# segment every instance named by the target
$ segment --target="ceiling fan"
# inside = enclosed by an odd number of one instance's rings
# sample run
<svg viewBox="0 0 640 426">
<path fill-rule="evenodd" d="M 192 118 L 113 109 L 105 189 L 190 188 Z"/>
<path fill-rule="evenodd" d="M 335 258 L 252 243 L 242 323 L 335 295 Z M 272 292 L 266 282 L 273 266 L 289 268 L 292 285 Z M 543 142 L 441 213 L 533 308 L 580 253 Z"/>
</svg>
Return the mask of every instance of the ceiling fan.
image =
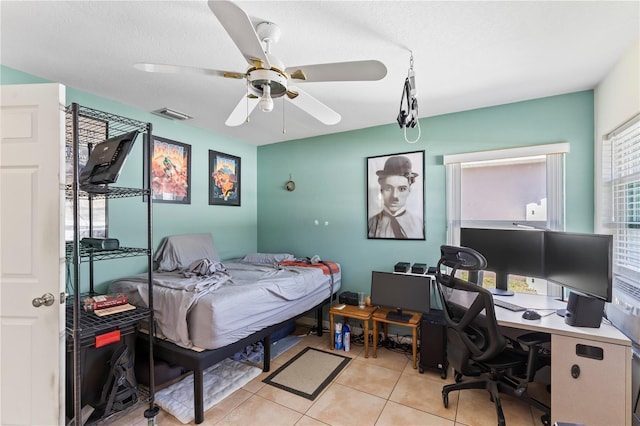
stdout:
<svg viewBox="0 0 640 426">
<path fill-rule="evenodd" d="M 223 71 L 203 68 L 173 65 L 143 63 L 133 65 L 137 69 L 149 72 L 194 74 L 247 80 L 247 95 L 242 98 L 225 122 L 226 126 L 238 126 L 248 121 L 250 115 L 257 105 L 265 113 L 273 110 L 273 100 L 284 96 L 291 103 L 323 123 L 329 125 L 337 124 L 342 118 L 338 113 L 291 83 L 342 81 L 376 81 L 385 77 L 387 70 L 384 64 L 376 60 L 369 60 L 286 67 L 271 53 L 271 46 L 279 40 L 282 31 L 275 23 L 266 21 L 259 23 L 254 27 L 250 18 L 242 9 L 230 1 L 208 0 L 208 6 L 218 19 L 249 64 L 248 69 L 244 72 Z"/>
</svg>

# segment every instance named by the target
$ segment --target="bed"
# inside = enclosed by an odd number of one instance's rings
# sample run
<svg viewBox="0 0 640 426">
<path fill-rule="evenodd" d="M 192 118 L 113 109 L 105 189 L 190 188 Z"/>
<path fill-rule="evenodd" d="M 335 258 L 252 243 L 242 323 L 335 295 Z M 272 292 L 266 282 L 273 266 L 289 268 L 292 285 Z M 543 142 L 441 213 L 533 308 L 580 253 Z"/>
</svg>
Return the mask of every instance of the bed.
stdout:
<svg viewBox="0 0 640 426">
<path fill-rule="evenodd" d="M 202 371 L 261 339 L 265 349 L 263 371 L 270 371 L 270 335 L 291 321 L 315 309 L 319 336 L 322 331 L 322 307 L 333 299 L 340 288 L 341 280 L 340 267 L 337 263 L 299 261 L 287 253 L 252 253 L 240 258 L 221 262 L 210 234 L 187 234 L 165 237 L 154 257 L 157 267 L 154 273 L 153 303 L 157 337 L 153 337 L 154 357 L 178 365 L 194 372 L 194 391 L 195 423 L 201 423 L 204 418 L 202 396 Z M 148 306 L 147 274 L 119 278 L 110 284 L 109 293 L 124 293 L 134 305 Z M 150 339 L 143 335 L 141 339 Z"/>
</svg>

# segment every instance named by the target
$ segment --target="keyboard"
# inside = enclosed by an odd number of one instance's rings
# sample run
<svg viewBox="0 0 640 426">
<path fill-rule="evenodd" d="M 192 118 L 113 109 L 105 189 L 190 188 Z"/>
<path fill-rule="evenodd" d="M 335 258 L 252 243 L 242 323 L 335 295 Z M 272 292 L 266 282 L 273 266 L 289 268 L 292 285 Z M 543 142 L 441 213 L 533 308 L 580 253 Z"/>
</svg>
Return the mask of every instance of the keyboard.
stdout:
<svg viewBox="0 0 640 426">
<path fill-rule="evenodd" d="M 495 299 L 494 297 L 494 305 L 497 306 L 507 309 L 514 312 L 519 312 L 527 310 L 525 309 L 527 308 L 514 304 L 510 303 L 500 299 Z"/>
</svg>

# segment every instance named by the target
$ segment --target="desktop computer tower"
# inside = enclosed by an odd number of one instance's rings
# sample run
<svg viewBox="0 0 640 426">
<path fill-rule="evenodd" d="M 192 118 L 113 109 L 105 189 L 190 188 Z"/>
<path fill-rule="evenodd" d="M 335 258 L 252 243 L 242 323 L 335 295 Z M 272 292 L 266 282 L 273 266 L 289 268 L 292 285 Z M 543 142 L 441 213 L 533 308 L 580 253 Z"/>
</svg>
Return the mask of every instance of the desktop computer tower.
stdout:
<svg viewBox="0 0 640 426">
<path fill-rule="evenodd" d="M 420 349 L 419 372 L 423 373 L 425 368 L 435 369 L 439 370 L 442 378 L 446 379 L 448 364 L 446 350 L 447 333 L 446 332 L 446 325 L 443 312 L 439 310 L 432 309 L 429 314 L 423 314 L 420 326 Z"/>
</svg>

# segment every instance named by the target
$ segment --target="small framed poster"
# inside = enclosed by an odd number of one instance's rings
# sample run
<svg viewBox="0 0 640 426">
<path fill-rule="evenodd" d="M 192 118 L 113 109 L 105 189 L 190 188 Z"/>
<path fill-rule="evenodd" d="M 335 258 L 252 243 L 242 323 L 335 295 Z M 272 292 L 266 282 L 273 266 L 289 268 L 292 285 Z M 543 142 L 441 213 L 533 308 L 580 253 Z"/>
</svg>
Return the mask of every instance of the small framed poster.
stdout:
<svg viewBox="0 0 640 426">
<path fill-rule="evenodd" d="M 211 150 L 209 150 L 209 205 L 216 205 L 240 206 L 241 198 L 241 158 L 239 157 Z"/>
<path fill-rule="evenodd" d="M 153 202 L 167 203 L 190 204 L 190 199 L 191 146 L 183 143 L 167 139 L 153 135 L 151 163 L 151 189 Z"/>
</svg>

